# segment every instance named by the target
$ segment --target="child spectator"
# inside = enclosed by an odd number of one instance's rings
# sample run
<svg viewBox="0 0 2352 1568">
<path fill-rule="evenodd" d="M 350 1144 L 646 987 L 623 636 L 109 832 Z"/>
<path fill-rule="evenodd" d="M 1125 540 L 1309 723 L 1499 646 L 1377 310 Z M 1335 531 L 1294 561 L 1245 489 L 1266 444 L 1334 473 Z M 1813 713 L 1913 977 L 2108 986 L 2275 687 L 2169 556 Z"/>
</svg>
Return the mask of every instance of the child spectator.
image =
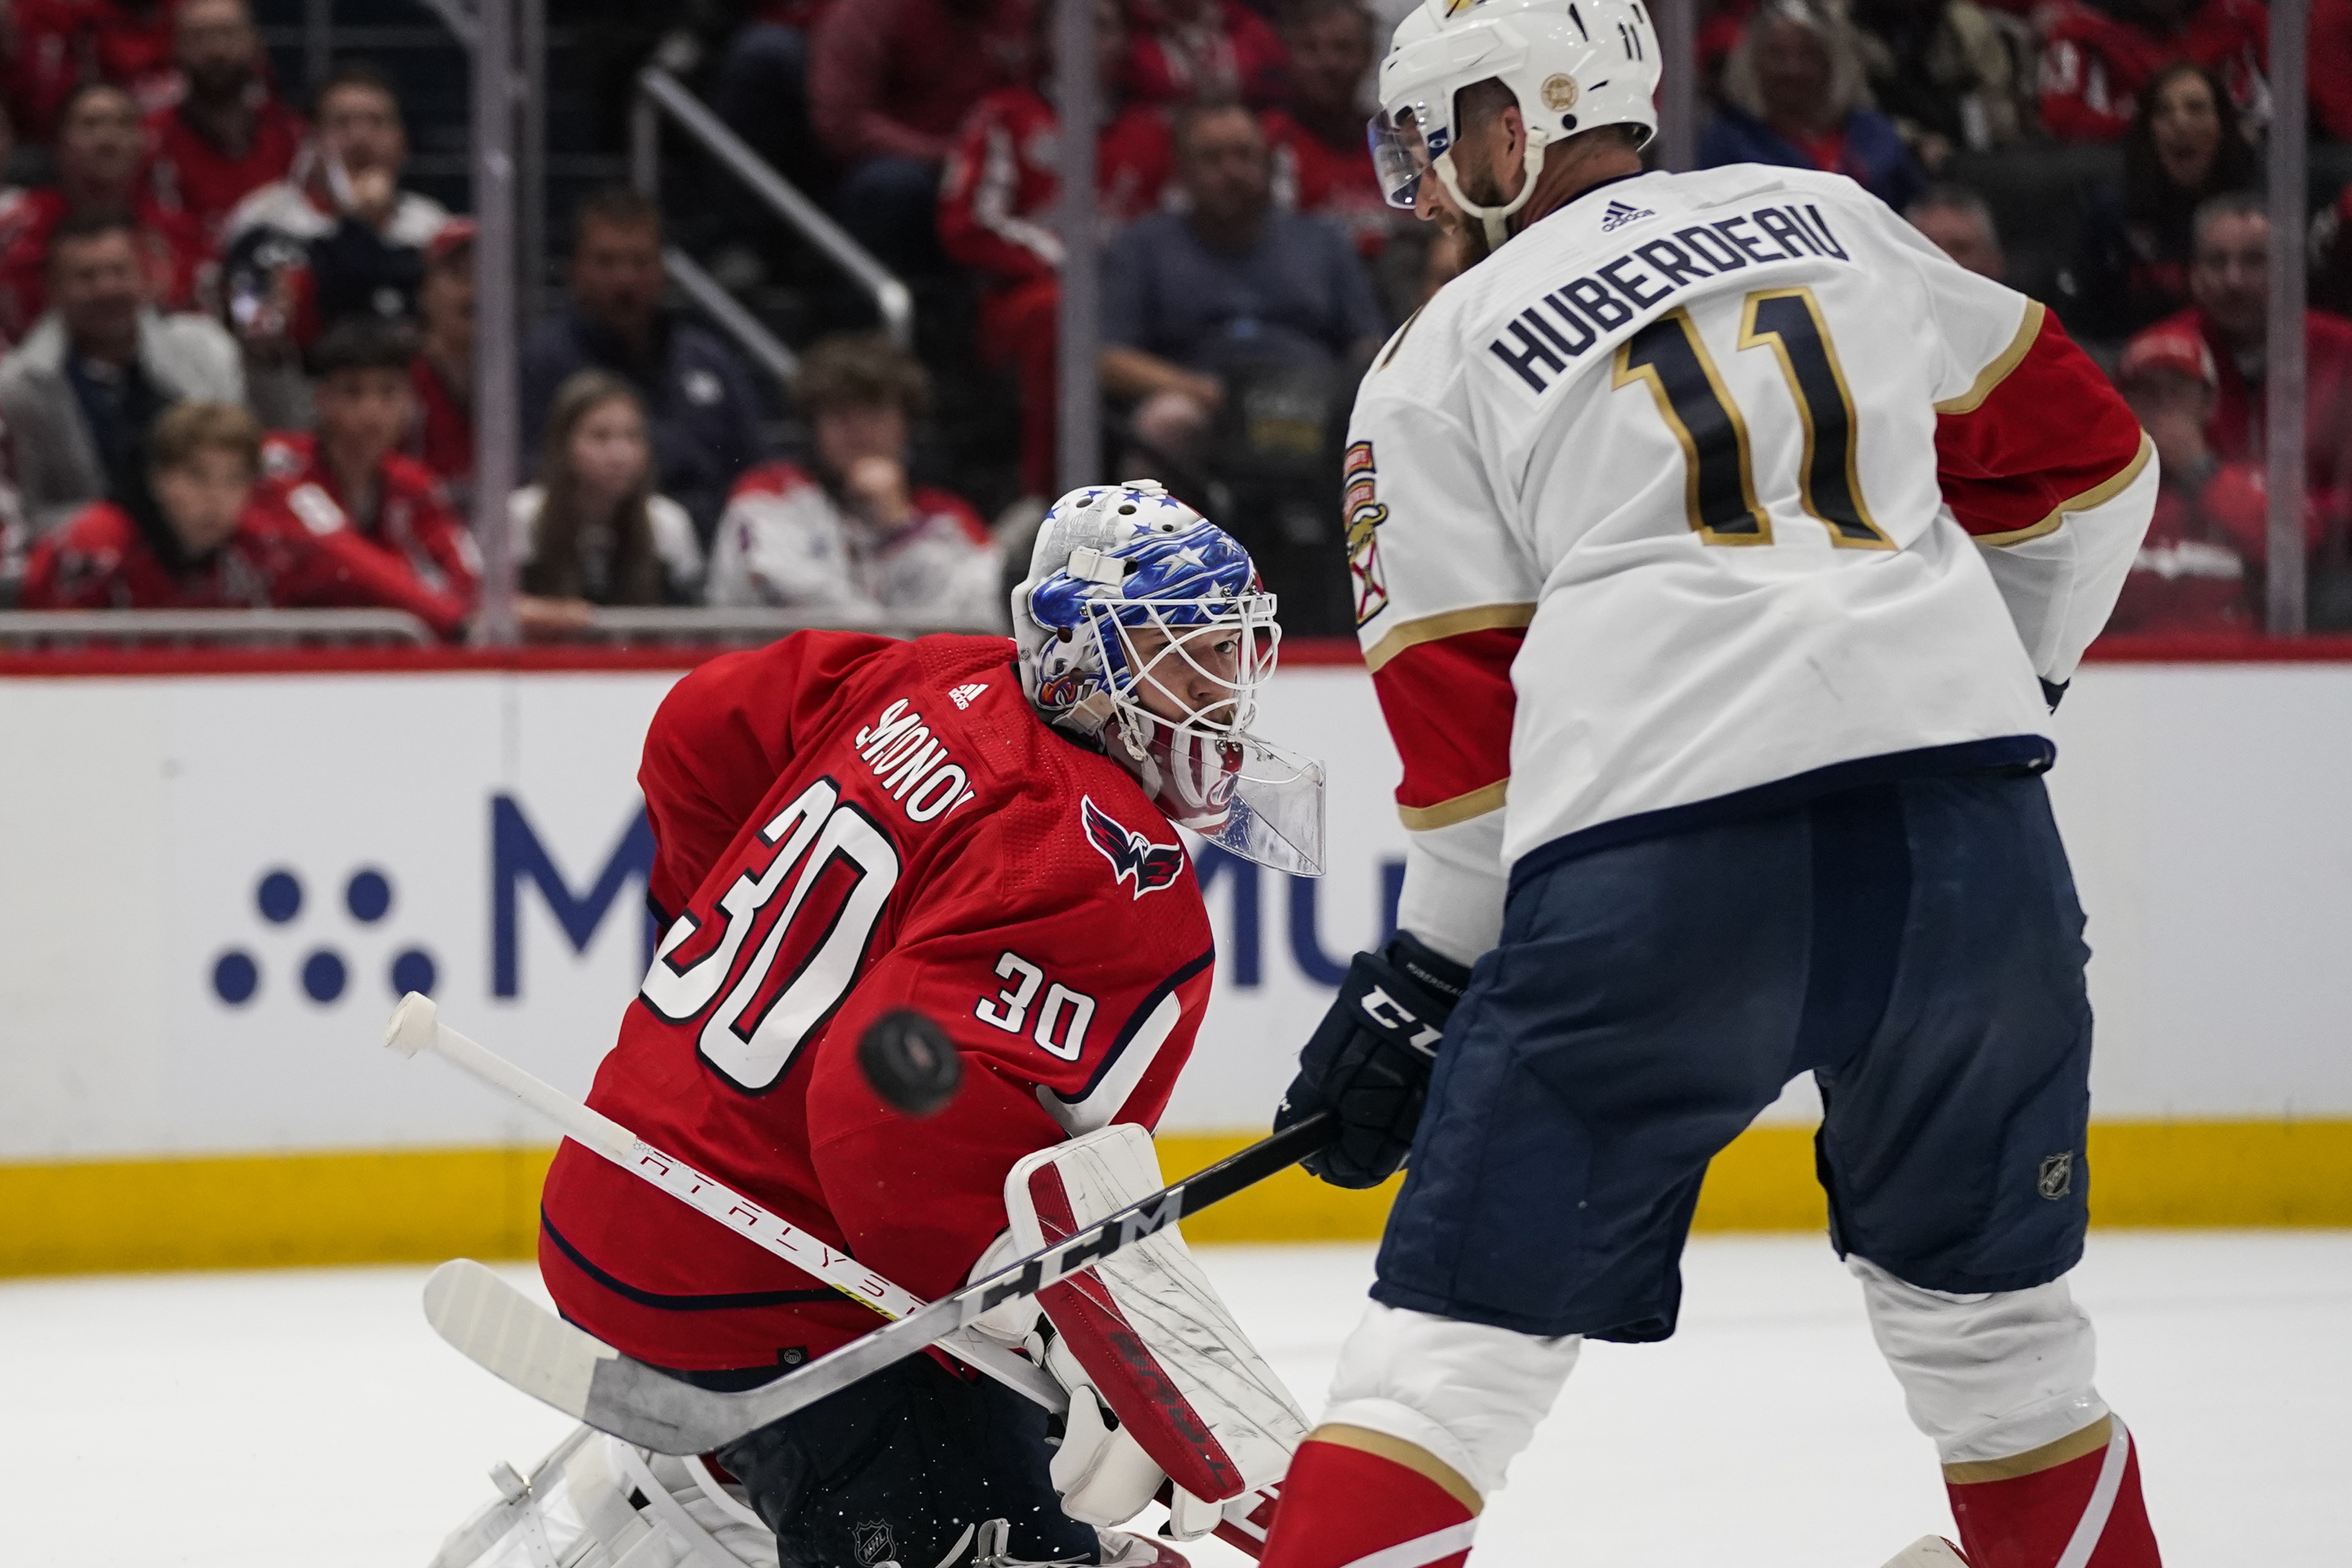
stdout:
<svg viewBox="0 0 2352 1568">
<path fill-rule="evenodd" d="M 1284 97 L 1288 61 L 1281 38 L 1263 18 L 1235 0 L 1129 0 L 1133 37 L 1120 85 L 1132 101 L 1158 104 L 1240 100 L 1260 110 L 1277 106 Z"/>
<path fill-rule="evenodd" d="M 2116 374 L 2118 385 L 2156 446 L 2162 480 L 2154 516 L 2106 627 L 2110 632 L 2180 634 L 2258 631 L 2262 621 L 2249 563 L 2259 564 L 2266 555 L 2267 510 L 2259 463 L 2221 464 L 2213 456 L 2203 433 L 2214 409 L 2219 381 L 2212 350 L 2197 332 L 2169 322 L 2134 338 Z"/>
<path fill-rule="evenodd" d="M 286 177 L 307 131 L 302 118 L 268 89 L 262 47 L 245 0 L 182 0 L 174 22 L 174 53 L 185 89 L 176 103 L 151 113 L 147 124 L 151 151 L 144 182 L 160 206 L 194 216 L 208 236 L 218 237 L 232 210 L 252 191 Z"/>
<path fill-rule="evenodd" d="M 1926 168 L 1937 170 L 1954 151 L 1980 153 L 2016 144 L 2025 134 L 2030 97 L 2024 88 L 2021 57 L 2028 53 L 2029 37 L 2014 19 L 2000 18 L 1972 0 L 1856 0 L 1852 17 L 1875 106 L 1890 117 Z"/>
<path fill-rule="evenodd" d="M 467 608 L 451 596 L 435 593 L 395 563 L 344 530 L 310 527 L 257 491 L 260 427 L 246 409 L 225 404 L 187 401 L 158 419 L 147 449 L 145 481 L 120 501 L 98 501 L 34 548 L 20 600 L 27 609 L 387 607 L 408 611 L 445 637 L 458 634 Z"/>
<path fill-rule="evenodd" d="M 516 603 L 517 619 L 529 637 L 560 637 L 586 627 L 598 605 L 656 605 L 694 602 L 701 581 L 702 556 L 694 526 L 679 504 L 654 491 L 653 451 L 643 405 L 627 381 L 591 369 L 572 375 L 556 391 L 543 434 L 539 482 L 514 492 L 509 502 L 520 588 Z"/>
<path fill-rule="evenodd" d="M 1299 0 L 1284 14 L 1283 36 L 1289 55 L 1289 90 L 1284 106 L 1262 116 L 1275 157 L 1276 203 L 1328 218 L 1345 228 L 1368 262 L 1381 254 L 1402 216 L 1387 205 L 1371 159 L 1359 93 L 1377 58 L 1372 19 L 1359 0 Z"/>
<path fill-rule="evenodd" d="M 912 422 L 927 405 L 928 384 L 920 365 L 879 335 L 830 337 L 809 351 L 793 385 L 794 399 L 813 429 L 814 472 L 783 461 L 755 468 L 738 484 L 722 520 L 712 563 L 709 602 L 720 605 L 779 605 L 819 612 L 903 612 L 951 618 L 972 628 L 1001 628 L 1005 614 L 996 552 L 976 511 L 950 492 L 910 484 L 906 464 Z"/>
<path fill-rule="evenodd" d="M 1869 108 L 1863 65 L 1848 23 L 1815 0 L 1770 0 L 1751 16 L 1726 67 L 1721 89 L 1726 100 L 1701 135 L 1697 161 L 1702 168 L 1748 162 L 1844 174 L 1900 212 L 1927 184 L 1926 175 L 1890 120 Z"/>
<path fill-rule="evenodd" d="M 2040 20 L 2043 40 L 2039 87 L 2040 113 L 2046 132 L 2063 141 L 2113 141 L 2127 133 L 2157 76 L 2171 63 L 2184 61 L 2206 68 L 2241 112 L 2266 102 L 2267 6 L 2260 0 L 2055 0 Z"/>
<path fill-rule="evenodd" d="M 394 561 L 429 587 L 472 607 L 479 596 L 480 563 L 473 540 L 433 475 L 395 450 L 415 415 L 409 375 L 413 351 L 407 334 L 395 325 L 355 317 L 331 329 L 313 353 L 317 434 L 273 433 L 263 443 L 262 469 L 265 480 L 297 518 L 320 533 L 342 530 Z"/>
<path fill-rule="evenodd" d="M 2189 300 L 2188 272 L 2193 250 L 2192 218 L 2202 204 L 2224 193 L 2252 190 L 2258 180 L 2257 154 L 2242 132 L 2237 109 L 2210 70 L 2183 62 L 2163 68 L 2147 82 L 2125 145 L 2125 177 L 2121 192 L 2106 186 L 2093 193 L 2086 217 L 2082 256 L 2075 266 L 2063 314 L 2077 335 L 2096 339 L 2121 338 L 2182 307 Z"/>
<path fill-rule="evenodd" d="M 901 272 L 935 273 L 944 269 L 934 225 L 941 172 L 957 129 L 971 108 L 990 91 L 1027 82 L 1034 75 L 1030 21 L 1034 0 L 856 0 L 834 5 L 816 25 L 811 41 L 811 114 L 817 138 L 842 174 L 833 203 L 845 227 L 887 267 Z"/>
<path fill-rule="evenodd" d="M 10 468 L 28 521 L 37 536 L 59 526 L 89 502 L 109 496 L 120 500 L 135 487 L 142 438 L 163 410 L 182 399 L 241 402 L 244 386 L 235 342 L 211 318 L 194 314 L 162 315 L 152 310 L 134 228 L 124 216 L 101 212 L 71 216 L 57 226 L 49 252 L 49 286 L 54 306 L 22 345 L 0 363 L 0 421 L 5 421 Z"/>
<path fill-rule="evenodd" d="M 942 184 L 939 222 L 941 241 L 950 258 L 976 273 L 982 286 L 979 343 L 989 362 L 1016 370 L 1022 398 L 1022 483 L 1027 495 L 1045 497 L 1055 493 L 1057 320 L 1063 243 L 1055 220 L 1059 190 L 1055 152 L 1059 120 L 1051 100 L 1035 86 L 1003 89 L 980 100 L 960 133 Z M 1165 195 L 1172 166 L 1172 145 L 1165 114 L 1151 107 L 1114 107 L 1096 145 L 1098 212 L 1107 232 L 1158 208 Z M 1097 21 L 1097 65 L 1104 90 L 1116 101 L 1115 78 L 1127 44 L 1123 17 L 1116 0 L 1099 0 Z"/>
<path fill-rule="evenodd" d="M 459 516 L 470 518 L 475 465 L 473 413 L 475 317 L 474 243 L 478 230 L 472 219 L 452 219 L 427 247 L 425 274 L 418 294 L 420 342 L 410 369 L 415 412 L 402 448 L 443 483 Z"/>
<path fill-rule="evenodd" d="M 19 342 L 44 310 L 51 237 L 60 224 L 74 215 L 118 211 L 131 216 L 132 238 L 148 280 L 149 297 L 166 310 L 212 310 L 216 300 L 217 268 L 211 239 L 194 219 L 162 206 L 139 185 L 138 175 L 145 155 L 145 132 L 131 99 L 122 89 L 95 81 L 77 88 L 66 103 L 54 153 L 58 183 L 28 193 L 14 212 L 15 221 L 0 242 L 0 337 Z"/>
<path fill-rule="evenodd" d="M 578 371 L 593 368 L 619 376 L 634 387 L 650 419 L 657 489 L 686 508 L 702 539 L 709 539 L 734 479 L 762 454 L 762 402 L 735 351 L 705 329 L 666 310 L 661 212 L 651 201 L 624 186 L 593 194 L 576 207 L 568 300 L 525 342 L 521 355 L 521 416 L 526 443 L 534 443 L 547 423 L 556 390 Z M 526 460 L 537 460 L 537 447 L 527 445 Z"/>
<path fill-rule="evenodd" d="M 390 81 L 372 67 L 355 63 L 338 68 L 317 91 L 315 136 L 298 153 L 285 178 L 256 188 L 234 208 L 226 224 L 228 305 L 232 324 L 258 361 L 283 364 L 292 349 L 308 348 L 331 324 L 351 314 L 404 319 L 413 314 L 426 246 L 450 216 L 438 203 L 399 186 L 408 153 L 400 103 Z"/>
</svg>

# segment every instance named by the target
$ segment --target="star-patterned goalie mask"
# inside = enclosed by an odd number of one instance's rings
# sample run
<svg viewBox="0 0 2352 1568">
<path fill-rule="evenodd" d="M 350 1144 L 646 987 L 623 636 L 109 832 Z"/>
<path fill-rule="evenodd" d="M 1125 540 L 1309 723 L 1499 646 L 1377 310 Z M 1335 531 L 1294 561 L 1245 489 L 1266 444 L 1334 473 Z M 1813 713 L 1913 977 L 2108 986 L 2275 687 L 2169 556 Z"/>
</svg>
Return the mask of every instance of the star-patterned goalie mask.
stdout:
<svg viewBox="0 0 2352 1568">
<path fill-rule="evenodd" d="M 1153 482 L 1076 489 L 1060 500 L 1040 526 L 1029 576 L 1012 595 L 1026 694 L 1049 721 L 1092 738 L 1132 773 L 1169 819 L 1239 855 L 1296 875 L 1319 875 L 1322 868 L 1322 768 L 1252 733 L 1259 689 L 1275 668 L 1279 637 L 1275 596 L 1265 590 L 1245 551 L 1225 532 Z"/>
</svg>

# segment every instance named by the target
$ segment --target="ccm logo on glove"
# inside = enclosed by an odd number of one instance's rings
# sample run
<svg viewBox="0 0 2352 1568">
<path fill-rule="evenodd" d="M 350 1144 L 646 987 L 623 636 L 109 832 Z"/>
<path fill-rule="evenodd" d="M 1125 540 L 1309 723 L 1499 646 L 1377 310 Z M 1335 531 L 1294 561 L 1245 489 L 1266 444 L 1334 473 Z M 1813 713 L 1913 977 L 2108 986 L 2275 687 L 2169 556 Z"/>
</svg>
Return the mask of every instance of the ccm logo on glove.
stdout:
<svg viewBox="0 0 2352 1568">
<path fill-rule="evenodd" d="M 1419 1029 L 1403 1042 L 1433 1060 L 1437 1045 L 1443 1037 L 1442 1029 L 1423 1024 L 1414 1014 L 1402 1005 L 1375 984 L 1362 998 L 1360 1005 L 1364 1013 L 1383 1029 L 1401 1033 L 1419 1024 Z"/>
</svg>

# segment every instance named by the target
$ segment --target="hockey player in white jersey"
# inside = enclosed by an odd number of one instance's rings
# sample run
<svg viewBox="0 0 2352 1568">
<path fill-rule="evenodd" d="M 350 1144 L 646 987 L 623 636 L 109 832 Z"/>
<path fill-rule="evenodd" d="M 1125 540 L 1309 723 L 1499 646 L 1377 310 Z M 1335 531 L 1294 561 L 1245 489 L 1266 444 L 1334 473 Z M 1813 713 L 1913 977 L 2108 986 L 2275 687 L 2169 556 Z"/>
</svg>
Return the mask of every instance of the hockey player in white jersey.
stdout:
<svg viewBox="0 0 2352 1568">
<path fill-rule="evenodd" d="M 2089 1027 L 2081 914 L 2039 775 L 2054 759 L 2046 716 L 2114 602 L 2148 520 L 2158 478 L 2150 445 L 2118 397 L 2037 304 L 1950 263 L 1845 178 L 1756 165 L 1644 174 L 1658 46 L 1640 0 L 1429 0 L 1402 22 L 1382 68 L 1375 146 L 1394 200 L 1461 232 L 1478 261 L 1395 334 L 1362 383 L 1347 453 L 1349 539 L 1363 650 L 1405 768 L 1398 801 L 1412 840 L 1395 941 L 1356 960 L 1277 1119 L 1334 1110 L 1347 1132 L 1309 1167 L 1341 1186 L 1370 1185 L 1410 1160 L 1366 1317 L 1345 1348 L 1323 1422 L 1295 1458 L 1265 1561 L 1271 1568 L 1404 1568 L 1464 1562 L 1479 1510 L 1560 1390 L 1584 1338 L 1654 1342 L 1675 1329 L 1680 1251 L 1707 1162 L 1799 1073 L 1813 1071 L 1827 1104 L 1818 1156 L 1832 1227 L 1915 1421 L 1935 1443 L 1972 1568 L 2154 1568 L 2133 1440 L 2093 1387 L 2093 1332 L 2064 1282 L 2083 1246 Z"/>
</svg>

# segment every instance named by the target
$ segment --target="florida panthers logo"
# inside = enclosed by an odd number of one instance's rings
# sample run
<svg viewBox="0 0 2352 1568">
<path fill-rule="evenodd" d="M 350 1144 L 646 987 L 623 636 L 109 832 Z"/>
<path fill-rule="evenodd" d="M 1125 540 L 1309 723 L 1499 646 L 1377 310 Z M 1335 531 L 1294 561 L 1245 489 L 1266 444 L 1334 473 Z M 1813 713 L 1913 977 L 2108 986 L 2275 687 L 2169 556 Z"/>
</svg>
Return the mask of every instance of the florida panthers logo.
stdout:
<svg viewBox="0 0 2352 1568">
<path fill-rule="evenodd" d="M 1133 897 L 1139 900 L 1145 893 L 1173 885 L 1187 861 L 1181 844 L 1154 844 L 1143 834 L 1129 829 L 1095 804 L 1090 797 L 1082 797 L 1082 821 L 1088 839 L 1111 865 L 1115 882 L 1133 879 Z"/>
<path fill-rule="evenodd" d="M 1380 501 L 1372 442 L 1361 441 L 1352 444 L 1346 452 L 1344 476 L 1349 561 L 1355 595 L 1357 625 L 1360 627 L 1379 615 L 1389 602 L 1379 553 L 1378 528 L 1390 516 L 1387 507 Z"/>
</svg>

